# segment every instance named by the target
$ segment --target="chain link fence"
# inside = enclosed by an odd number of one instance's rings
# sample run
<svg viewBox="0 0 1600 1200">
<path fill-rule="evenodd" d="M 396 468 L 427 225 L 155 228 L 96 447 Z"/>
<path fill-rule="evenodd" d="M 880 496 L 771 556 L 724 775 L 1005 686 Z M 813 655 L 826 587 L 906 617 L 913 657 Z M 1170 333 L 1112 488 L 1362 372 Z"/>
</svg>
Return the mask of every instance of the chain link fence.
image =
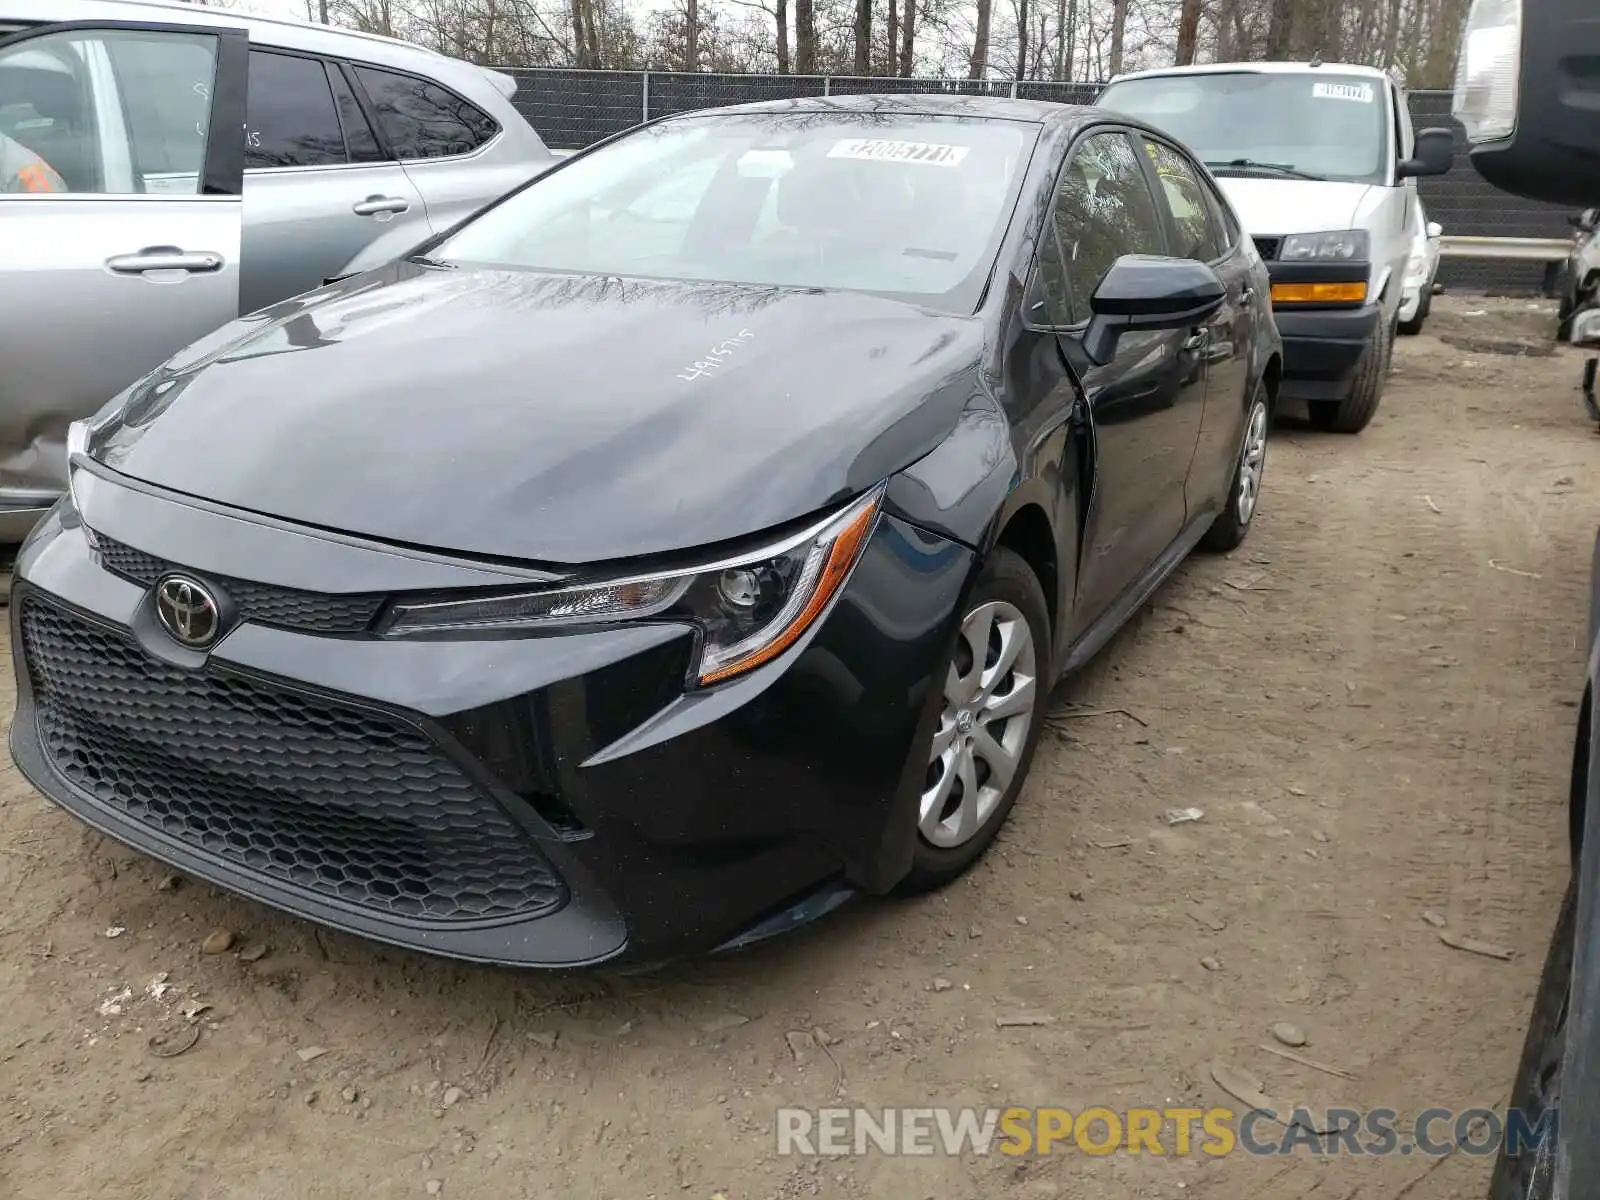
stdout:
<svg viewBox="0 0 1600 1200">
<path fill-rule="evenodd" d="M 1101 88 L 1098 84 L 1010 81 L 611 71 L 501 67 L 519 80 L 514 103 L 553 149 L 579 149 L 647 120 L 700 109 L 765 100 L 874 93 L 927 93 L 1006 97 L 1070 104 L 1091 104 Z M 1450 115 L 1451 94 L 1424 90 L 1410 95 L 1416 127 L 1442 126 L 1454 129 L 1457 140 L 1456 166 L 1450 174 L 1418 181 L 1427 214 L 1450 234 L 1507 237 L 1567 237 L 1566 210 L 1525 201 L 1494 189 L 1471 168 L 1464 132 Z M 1545 271 L 1537 264 L 1447 259 L 1441 264 L 1440 281 L 1449 289 L 1504 294 L 1538 293 Z"/>
</svg>

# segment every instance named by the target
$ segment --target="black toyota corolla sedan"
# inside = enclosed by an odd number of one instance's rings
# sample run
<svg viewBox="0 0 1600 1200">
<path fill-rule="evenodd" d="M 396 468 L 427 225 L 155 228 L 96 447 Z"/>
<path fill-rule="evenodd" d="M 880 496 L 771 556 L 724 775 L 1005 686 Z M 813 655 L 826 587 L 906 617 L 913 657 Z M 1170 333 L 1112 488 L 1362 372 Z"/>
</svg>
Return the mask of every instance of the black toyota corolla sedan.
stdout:
<svg viewBox="0 0 1600 1200">
<path fill-rule="evenodd" d="M 641 962 L 750 943 L 819 915 L 852 894 L 926 890 L 955 878 L 989 846 L 1024 785 L 1051 685 L 1086 660 L 1195 546 L 1234 547 L 1256 513 L 1280 353 L 1262 263 L 1203 167 L 1162 134 L 1094 108 L 909 95 L 764 104 L 664 119 L 582 153 L 408 256 L 229 325 L 141 380 L 70 436 L 71 491 L 21 550 L 10 608 L 20 691 L 11 752 L 37 788 L 94 827 L 184 871 L 296 914 L 387 942 L 473 960 L 540 966 Z"/>
</svg>

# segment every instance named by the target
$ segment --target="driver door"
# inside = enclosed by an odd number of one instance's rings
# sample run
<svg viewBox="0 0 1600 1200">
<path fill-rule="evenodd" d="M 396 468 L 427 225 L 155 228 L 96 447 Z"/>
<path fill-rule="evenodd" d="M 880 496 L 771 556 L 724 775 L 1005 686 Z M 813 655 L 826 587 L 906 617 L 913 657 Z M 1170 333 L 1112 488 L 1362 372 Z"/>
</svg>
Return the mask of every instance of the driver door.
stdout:
<svg viewBox="0 0 1600 1200">
<path fill-rule="evenodd" d="M 0 157 L 29 167 L 0 181 L 0 395 L 0 541 L 17 541 L 65 488 L 64 436 L 69 422 L 92 413 L 135 379 L 237 314 L 247 34 L 216 26 L 87 21 L 39 26 L 0 40 Z"/>
</svg>

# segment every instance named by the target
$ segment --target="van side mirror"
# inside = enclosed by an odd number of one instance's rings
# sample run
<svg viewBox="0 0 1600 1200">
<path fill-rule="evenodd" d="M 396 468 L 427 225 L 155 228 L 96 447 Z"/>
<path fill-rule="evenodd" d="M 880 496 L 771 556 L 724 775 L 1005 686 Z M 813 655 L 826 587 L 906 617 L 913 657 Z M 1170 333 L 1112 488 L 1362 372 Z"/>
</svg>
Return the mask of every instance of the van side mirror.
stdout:
<svg viewBox="0 0 1600 1200">
<path fill-rule="evenodd" d="M 1210 267 L 1195 260 L 1139 255 L 1119 256 L 1096 289 L 1090 301 L 1092 316 L 1082 336 L 1085 354 L 1095 365 L 1104 365 L 1114 358 L 1118 340 L 1124 332 L 1186 328 L 1207 321 L 1222 305 L 1226 293 L 1222 281 Z"/>
<path fill-rule="evenodd" d="M 1397 166 L 1397 174 L 1400 179 L 1441 175 L 1449 172 L 1454 163 L 1455 151 L 1455 136 L 1452 130 L 1444 128 L 1430 128 L 1420 131 L 1416 136 L 1413 157 L 1401 161 Z"/>
<path fill-rule="evenodd" d="M 1427 237 L 1431 240 L 1440 238 L 1443 234 L 1442 225 L 1437 222 L 1429 222 L 1427 226 Z"/>
</svg>

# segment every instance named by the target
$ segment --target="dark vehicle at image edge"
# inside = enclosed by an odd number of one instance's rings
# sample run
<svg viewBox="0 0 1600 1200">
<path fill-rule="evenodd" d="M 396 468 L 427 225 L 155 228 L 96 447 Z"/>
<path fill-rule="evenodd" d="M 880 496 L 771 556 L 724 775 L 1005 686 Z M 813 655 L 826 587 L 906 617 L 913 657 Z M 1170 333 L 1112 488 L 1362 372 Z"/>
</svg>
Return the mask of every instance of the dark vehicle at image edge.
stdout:
<svg viewBox="0 0 1600 1200">
<path fill-rule="evenodd" d="M 1585 669 L 1566 807 L 1571 872 L 1558 910 L 1509 1099 L 1518 1130 L 1534 1136 L 1503 1140 L 1489 1189 L 1490 1200 L 1585 1200 L 1600 1196 L 1600 958 L 1595 941 L 1600 934 L 1600 728 L 1594 713 L 1600 686 L 1600 541 L 1597 537 L 1589 562 L 1590 596 Z M 1454 108 L 1470 142 L 1473 167 L 1492 185 L 1528 199 L 1582 211 L 1600 202 L 1600 12 L 1587 0 L 1474 0 L 1464 28 Z M 1585 331 L 1574 327 L 1570 336 L 1581 341 Z"/>
<path fill-rule="evenodd" d="M 1203 168 L 1157 133 L 1096 109 L 912 95 L 775 103 L 667 119 L 576 156 L 414 255 L 225 326 L 73 429 L 71 490 L 20 552 L 11 608 L 20 689 L 11 752 L 32 783 L 87 823 L 182 870 L 330 926 L 448 956 L 520 965 L 644 962 L 757 940 L 823 913 L 851 894 L 929 889 L 956 877 L 987 848 L 1023 785 L 1051 683 L 1089 657 L 1195 546 L 1237 546 L 1255 513 L 1280 354 L 1262 263 Z M 1203 231 L 1174 221 L 1168 196 L 1182 196 L 1218 251 L 1212 262 L 1168 256 Z"/>
</svg>

